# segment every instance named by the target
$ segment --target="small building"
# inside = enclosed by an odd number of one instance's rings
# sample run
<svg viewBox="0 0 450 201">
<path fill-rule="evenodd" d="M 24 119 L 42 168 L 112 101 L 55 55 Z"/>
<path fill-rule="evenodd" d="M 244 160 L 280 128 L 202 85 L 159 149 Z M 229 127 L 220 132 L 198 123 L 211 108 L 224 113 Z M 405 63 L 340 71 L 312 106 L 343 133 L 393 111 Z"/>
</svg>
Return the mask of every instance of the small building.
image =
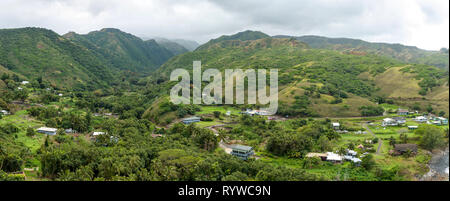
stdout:
<svg viewBox="0 0 450 201">
<path fill-rule="evenodd" d="M 29 84 L 29 81 L 22 81 L 21 84 L 24 85 Z"/>
<path fill-rule="evenodd" d="M 409 113 L 410 112 L 406 109 L 398 109 L 397 114 L 400 115 L 408 115 Z"/>
<path fill-rule="evenodd" d="M 323 161 L 325 161 L 327 158 L 327 154 L 325 153 L 309 153 L 305 156 L 308 158 L 312 158 L 317 157 L 321 159 Z"/>
<path fill-rule="evenodd" d="M 335 153 L 331 152 L 327 152 L 327 157 L 326 161 L 332 162 L 335 163 L 341 163 L 343 160 L 343 158 L 339 155 Z"/>
<path fill-rule="evenodd" d="M 232 148 L 231 154 L 243 160 L 247 160 L 249 158 L 253 155 L 254 155 L 254 151 L 252 147 L 241 145 L 234 145 L 230 148 Z"/>
<path fill-rule="evenodd" d="M 5 115 L 5 116 L 10 114 L 9 111 L 5 110 L 1 110 L 0 112 L 4 115 Z"/>
<path fill-rule="evenodd" d="M 186 118 L 181 121 L 185 124 L 189 124 L 199 122 L 201 121 L 201 118 L 199 117 L 197 117 L 193 116 L 195 117 Z"/>
<path fill-rule="evenodd" d="M 364 149 L 364 145 L 361 144 L 356 147 L 359 149 Z"/>
<path fill-rule="evenodd" d="M 439 126 L 443 125 L 442 124 L 442 122 L 440 121 L 432 121 L 431 124 Z"/>
<path fill-rule="evenodd" d="M 19 90 L 23 90 L 23 88 L 21 87 L 16 88 Z"/>
<path fill-rule="evenodd" d="M 64 95 L 61 93 L 59 93 L 58 96 L 61 97 Z"/>
<path fill-rule="evenodd" d="M 65 133 L 67 134 L 71 134 L 78 133 L 77 131 L 70 128 L 71 129 L 65 129 Z"/>
<path fill-rule="evenodd" d="M 348 157 L 349 156 L 355 157 L 357 154 L 357 152 L 353 150 L 348 150 L 347 153 Z"/>
<path fill-rule="evenodd" d="M 412 154 L 416 154 L 418 150 L 418 146 L 415 144 L 395 144 L 394 147 L 394 155 L 402 155 L 408 152 L 409 150 Z"/>
<path fill-rule="evenodd" d="M 105 132 L 93 132 L 92 136 L 96 137 L 97 136 L 104 135 L 107 133 Z"/>
<path fill-rule="evenodd" d="M 335 130 L 340 130 L 340 123 L 336 122 L 335 122 L 333 123 L 332 124 L 332 128 Z"/>
<path fill-rule="evenodd" d="M 406 118 L 402 117 L 393 117 L 395 118 L 391 118 L 393 119 L 400 125 L 402 125 L 406 123 Z"/>
<path fill-rule="evenodd" d="M 409 131 L 410 130 L 414 130 L 418 129 L 418 126 L 408 126 Z"/>
<path fill-rule="evenodd" d="M 386 118 L 384 119 L 383 120 L 382 125 L 383 127 L 390 126 L 397 126 L 399 125 L 397 121 L 391 118 Z"/>
<path fill-rule="evenodd" d="M 42 128 L 38 128 L 37 131 L 39 133 L 41 133 L 49 135 L 55 135 L 57 134 L 57 130 L 59 130 L 55 128 L 41 127 Z"/>
<path fill-rule="evenodd" d="M 413 120 L 420 123 L 424 123 L 427 122 L 428 119 L 427 118 L 423 116 L 418 116 L 420 117 L 417 117 Z"/>
<path fill-rule="evenodd" d="M 225 115 L 227 116 L 231 116 L 231 111 L 227 111 Z"/>
<path fill-rule="evenodd" d="M 442 122 L 440 123 L 443 125 L 448 125 L 448 119 L 447 119 L 443 117 L 439 117 L 437 119 Z"/>
</svg>

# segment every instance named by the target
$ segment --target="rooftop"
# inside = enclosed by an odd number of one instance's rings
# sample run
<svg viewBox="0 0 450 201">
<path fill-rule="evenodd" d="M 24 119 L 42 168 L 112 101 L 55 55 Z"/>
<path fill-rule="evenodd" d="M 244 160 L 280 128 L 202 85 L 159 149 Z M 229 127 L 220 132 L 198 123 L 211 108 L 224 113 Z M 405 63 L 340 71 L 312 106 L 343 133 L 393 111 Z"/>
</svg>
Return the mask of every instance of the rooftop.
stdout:
<svg viewBox="0 0 450 201">
<path fill-rule="evenodd" d="M 43 127 L 36 129 L 39 131 L 54 132 L 55 132 L 59 129 L 54 128 Z"/>
<path fill-rule="evenodd" d="M 195 117 L 191 117 L 183 119 L 183 121 L 197 120 L 198 120 L 202 119 L 199 117 L 193 116 Z"/>
<path fill-rule="evenodd" d="M 233 150 L 247 151 L 250 151 L 254 149 L 252 147 L 243 145 L 236 144 L 231 147 Z"/>
</svg>

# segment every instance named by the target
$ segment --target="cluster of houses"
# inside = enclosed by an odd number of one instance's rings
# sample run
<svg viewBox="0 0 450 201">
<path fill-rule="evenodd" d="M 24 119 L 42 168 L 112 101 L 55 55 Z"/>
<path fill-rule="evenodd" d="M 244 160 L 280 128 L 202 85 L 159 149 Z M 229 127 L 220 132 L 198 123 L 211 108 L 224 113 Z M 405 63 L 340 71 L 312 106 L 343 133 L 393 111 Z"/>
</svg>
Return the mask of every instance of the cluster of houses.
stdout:
<svg viewBox="0 0 450 201">
<path fill-rule="evenodd" d="M 392 118 L 387 118 L 383 119 L 382 126 L 384 127 L 391 126 L 395 126 L 404 125 L 406 122 L 406 118 L 402 117 L 394 117 Z"/>
<path fill-rule="evenodd" d="M 413 119 L 415 121 L 419 123 L 424 123 L 436 125 L 448 125 L 448 119 L 447 119 L 443 117 L 438 117 L 430 115 L 429 117 L 425 116 L 420 116 Z"/>
<path fill-rule="evenodd" d="M 345 161 L 349 161 L 355 164 L 356 165 L 361 165 L 359 164 L 363 161 L 361 159 L 357 157 L 357 152 L 352 150 L 347 150 L 346 154 L 342 155 L 335 153 L 331 152 L 323 153 L 309 153 L 305 156 L 308 158 L 312 158 L 317 157 L 321 159 L 322 161 L 326 161 L 334 163 L 341 163 Z"/>
</svg>

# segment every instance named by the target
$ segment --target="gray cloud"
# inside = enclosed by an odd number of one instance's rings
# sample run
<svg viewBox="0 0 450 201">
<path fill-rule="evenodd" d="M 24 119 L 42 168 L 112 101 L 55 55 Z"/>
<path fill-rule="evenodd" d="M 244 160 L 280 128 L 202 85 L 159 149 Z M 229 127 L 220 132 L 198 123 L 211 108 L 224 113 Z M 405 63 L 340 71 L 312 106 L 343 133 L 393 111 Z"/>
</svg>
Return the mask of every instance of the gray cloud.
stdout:
<svg viewBox="0 0 450 201">
<path fill-rule="evenodd" d="M 365 1 L 357 0 L 312 0 L 308 1 L 290 0 L 182 0 L 43 0 L 1 0 L 0 28 L 12 28 L 28 26 L 35 26 L 49 28 L 61 34 L 71 31 L 83 33 L 107 27 L 114 27 L 136 35 L 150 37 L 157 36 L 169 38 L 183 38 L 205 42 L 210 39 L 225 34 L 232 34 L 236 32 L 251 29 L 263 31 L 271 35 L 283 34 L 288 35 L 300 35 L 313 34 L 334 37 L 348 37 L 380 42 L 402 43 L 408 45 L 413 45 L 427 49 L 438 49 L 442 47 L 448 47 L 449 39 L 449 5 L 447 0 L 369 0 Z"/>
</svg>

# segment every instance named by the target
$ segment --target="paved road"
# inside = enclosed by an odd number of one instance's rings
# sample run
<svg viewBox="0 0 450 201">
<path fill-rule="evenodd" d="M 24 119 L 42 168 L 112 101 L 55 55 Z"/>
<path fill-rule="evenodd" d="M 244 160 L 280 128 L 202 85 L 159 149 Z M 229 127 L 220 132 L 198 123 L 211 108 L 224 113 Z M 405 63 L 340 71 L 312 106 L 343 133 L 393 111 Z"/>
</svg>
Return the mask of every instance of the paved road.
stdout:
<svg viewBox="0 0 450 201">
<path fill-rule="evenodd" d="M 373 137 L 377 137 L 376 136 L 372 131 L 367 125 L 368 124 L 363 124 L 363 126 Z M 383 143 L 381 139 L 379 137 L 379 143 L 376 153 L 378 155 L 380 155 L 380 151 L 382 146 L 382 142 Z"/>
</svg>

